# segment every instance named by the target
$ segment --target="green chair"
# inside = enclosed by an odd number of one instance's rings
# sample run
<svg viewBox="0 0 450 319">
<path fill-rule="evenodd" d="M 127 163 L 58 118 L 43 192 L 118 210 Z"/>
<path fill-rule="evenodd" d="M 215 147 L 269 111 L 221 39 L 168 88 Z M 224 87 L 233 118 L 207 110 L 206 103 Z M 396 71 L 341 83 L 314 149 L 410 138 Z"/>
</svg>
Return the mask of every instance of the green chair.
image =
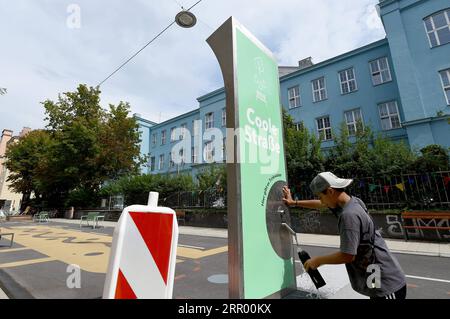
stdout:
<svg viewBox="0 0 450 319">
<path fill-rule="evenodd" d="M 50 221 L 49 214 L 48 212 L 44 211 L 37 213 L 33 216 L 34 221 L 37 222 L 48 222 Z"/>
<path fill-rule="evenodd" d="M 84 220 L 88 226 L 90 226 L 89 222 L 92 222 L 93 229 L 94 229 L 99 226 L 99 222 L 102 221 L 104 221 L 104 217 L 102 214 L 101 216 L 99 212 L 88 212 L 88 214 L 83 216 L 81 216 L 80 223 L 80 229 L 82 226 Z"/>
</svg>

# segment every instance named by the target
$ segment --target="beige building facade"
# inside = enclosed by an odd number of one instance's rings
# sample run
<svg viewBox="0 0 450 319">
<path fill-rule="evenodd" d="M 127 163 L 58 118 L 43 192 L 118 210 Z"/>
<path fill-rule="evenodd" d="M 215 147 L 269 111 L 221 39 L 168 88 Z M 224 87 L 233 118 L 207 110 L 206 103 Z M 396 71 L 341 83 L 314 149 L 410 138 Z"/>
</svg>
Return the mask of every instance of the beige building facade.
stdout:
<svg viewBox="0 0 450 319">
<path fill-rule="evenodd" d="M 0 141 L 0 209 L 6 212 L 14 212 L 19 211 L 22 199 L 22 194 L 15 193 L 10 187 L 10 183 L 7 181 L 9 174 L 9 172 L 5 165 L 6 159 L 5 155 L 9 145 L 13 143 L 30 132 L 32 130 L 29 128 L 24 128 L 18 136 L 13 136 L 13 131 L 7 129 L 3 129 Z"/>
</svg>

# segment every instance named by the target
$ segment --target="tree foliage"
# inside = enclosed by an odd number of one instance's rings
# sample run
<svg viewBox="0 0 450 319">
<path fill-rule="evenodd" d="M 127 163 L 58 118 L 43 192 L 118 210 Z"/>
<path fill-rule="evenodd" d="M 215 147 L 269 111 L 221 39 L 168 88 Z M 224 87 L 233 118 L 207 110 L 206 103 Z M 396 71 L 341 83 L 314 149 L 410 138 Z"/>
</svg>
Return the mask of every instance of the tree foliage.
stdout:
<svg viewBox="0 0 450 319">
<path fill-rule="evenodd" d="M 159 174 L 157 175 L 149 175 L 127 176 L 121 178 L 103 187 L 100 193 L 103 196 L 123 195 L 127 205 L 136 204 L 146 204 L 148 199 L 148 195 L 150 191 L 158 192 L 161 199 L 180 191 L 188 191 L 196 189 L 196 186 L 193 182 L 192 175 L 167 175 Z"/>
<path fill-rule="evenodd" d="M 307 128 L 302 125 L 300 125 L 299 129 L 294 125 L 292 117 L 283 110 L 283 117 L 286 159 L 289 183 L 291 185 L 299 187 L 307 181 L 312 179 L 316 174 L 324 170 L 324 158 L 320 148 L 321 144 L 317 137 L 309 132 Z"/>
<path fill-rule="evenodd" d="M 18 144 L 11 147 L 7 154 L 8 159 L 7 166 L 12 173 L 11 179 L 13 188 L 17 190 L 23 190 L 23 184 L 27 184 L 28 190 L 34 192 L 38 201 L 45 202 L 48 206 L 58 207 L 69 205 L 72 198 L 78 198 L 77 202 L 82 201 L 81 194 L 91 194 L 85 197 L 86 201 L 95 200 L 95 195 L 104 181 L 138 173 L 139 164 L 145 160 L 140 157 L 138 126 L 135 119 L 129 116 L 130 108 L 128 103 L 120 102 L 117 106 L 109 105 L 109 110 L 102 109 L 100 105 L 100 89 L 80 85 L 75 92 L 67 92 L 59 96 L 57 101 L 46 100 L 43 104 L 48 124 L 45 130 L 33 132 L 22 139 Z M 29 162 L 34 165 L 24 165 Z"/>
</svg>

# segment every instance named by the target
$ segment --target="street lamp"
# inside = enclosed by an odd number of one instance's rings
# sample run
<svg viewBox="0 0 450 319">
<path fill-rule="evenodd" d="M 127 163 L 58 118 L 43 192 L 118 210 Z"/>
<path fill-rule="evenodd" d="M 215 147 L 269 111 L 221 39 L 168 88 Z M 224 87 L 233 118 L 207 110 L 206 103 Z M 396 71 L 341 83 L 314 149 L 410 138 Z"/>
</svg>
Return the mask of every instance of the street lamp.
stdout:
<svg viewBox="0 0 450 319">
<path fill-rule="evenodd" d="M 183 10 L 176 15 L 175 20 L 178 25 L 184 28 L 190 28 L 196 25 L 197 19 L 194 14 L 189 11 L 185 10 Z"/>
</svg>

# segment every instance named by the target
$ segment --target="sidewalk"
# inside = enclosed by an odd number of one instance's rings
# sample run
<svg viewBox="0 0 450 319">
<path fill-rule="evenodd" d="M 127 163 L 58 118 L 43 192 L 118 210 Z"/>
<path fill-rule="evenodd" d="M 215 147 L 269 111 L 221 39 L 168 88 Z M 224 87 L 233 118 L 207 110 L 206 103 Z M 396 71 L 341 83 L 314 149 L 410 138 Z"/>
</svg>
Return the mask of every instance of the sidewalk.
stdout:
<svg viewBox="0 0 450 319">
<path fill-rule="evenodd" d="M 387 245 L 391 252 L 396 253 L 418 255 L 442 257 L 450 258 L 450 243 L 436 243 L 413 241 L 405 241 L 401 239 L 385 239 Z M 296 234 L 300 245 L 324 247 L 339 248 L 339 236 L 331 235 L 305 234 Z M 227 229 L 206 228 L 201 227 L 181 226 L 179 228 L 180 234 L 208 237 L 226 238 L 228 237 L 228 233 Z M 74 224 L 79 224 L 79 220 L 55 219 L 51 220 L 55 222 Z M 105 222 L 102 224 L 106 227 L 114 227 L 118 222 Z"/>
</svg>

